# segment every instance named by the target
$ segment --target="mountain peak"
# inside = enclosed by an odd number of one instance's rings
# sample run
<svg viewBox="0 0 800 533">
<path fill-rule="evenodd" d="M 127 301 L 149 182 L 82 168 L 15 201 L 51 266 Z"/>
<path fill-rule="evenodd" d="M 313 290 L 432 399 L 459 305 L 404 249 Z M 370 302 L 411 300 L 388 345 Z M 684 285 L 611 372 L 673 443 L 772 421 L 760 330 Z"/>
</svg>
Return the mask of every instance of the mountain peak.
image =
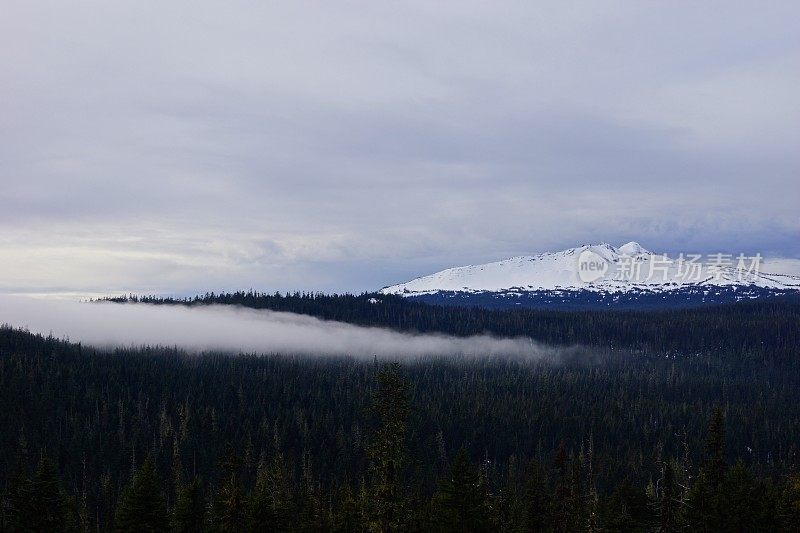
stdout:
<svg viewBox="0 0 800 533">
<path fill-rule="evenodd" d="M 631 241 L 619 247 L 618 249 L 623 255 L 633 256 L 643 254 L 647 254 L 649 255 L 653 253 L 643 247 L 637 242 Z"/>
</svg>

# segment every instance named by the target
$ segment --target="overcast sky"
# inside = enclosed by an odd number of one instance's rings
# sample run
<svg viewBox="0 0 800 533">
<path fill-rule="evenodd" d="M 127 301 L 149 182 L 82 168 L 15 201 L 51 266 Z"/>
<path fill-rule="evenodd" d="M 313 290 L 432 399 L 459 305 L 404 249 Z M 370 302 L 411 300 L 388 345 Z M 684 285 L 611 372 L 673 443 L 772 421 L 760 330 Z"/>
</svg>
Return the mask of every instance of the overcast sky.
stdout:
<svg viewBox="0 0 800 533">
<path fill-rule="evenodd" d="M 603 241 L 618 245 L 633 239 L 655 251 L 742 252 L 800 258 L 800 2 L 459 2 L 107 2 L 4 0 L 0 24 L 0 292 L 99 294 L 122 291 L 178 293 L 240 288 L 357 291 L 373 289 L 447 267 Z"/>
</svg>

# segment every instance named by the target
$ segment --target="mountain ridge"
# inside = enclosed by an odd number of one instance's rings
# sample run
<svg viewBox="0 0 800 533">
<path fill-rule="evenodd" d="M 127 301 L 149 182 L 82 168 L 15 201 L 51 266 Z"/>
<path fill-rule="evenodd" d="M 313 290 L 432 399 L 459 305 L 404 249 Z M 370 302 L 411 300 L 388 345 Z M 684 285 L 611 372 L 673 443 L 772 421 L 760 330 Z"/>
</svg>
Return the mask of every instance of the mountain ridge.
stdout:
<svg viewBox="0 0 800 533">
<path fill-rule="evenodd" d="M 532 306 L 558 306 L 558 302 L 580 306 L 583 299 L 589 307 L 605 307 L 621 300 L 629 303 L 644 299 L 652 299 L 654 304 L 674 296 L 678 302 L 704 303 L 707 299 L 717 302 L 784 294 L 800 291 L 800 275 L 767 272 L 770 262 L 758 255 L 750 257 L 730 254 L 681 254 L 677 258 L 652 252 L 636 242 L 632 241 L 617 247 L 607 243 L 587 244 L 560 251 L 527 256 L 517 256 L 495 262 L 450 268 L 402 283 L 382 288 L 379 292 L 421 299 L 430 303 L 456 303 L 463 305 L 481 305 L 476 302 L 516 300 L 510 305 L 519 305 L 525 301 Z"/>
</svg>

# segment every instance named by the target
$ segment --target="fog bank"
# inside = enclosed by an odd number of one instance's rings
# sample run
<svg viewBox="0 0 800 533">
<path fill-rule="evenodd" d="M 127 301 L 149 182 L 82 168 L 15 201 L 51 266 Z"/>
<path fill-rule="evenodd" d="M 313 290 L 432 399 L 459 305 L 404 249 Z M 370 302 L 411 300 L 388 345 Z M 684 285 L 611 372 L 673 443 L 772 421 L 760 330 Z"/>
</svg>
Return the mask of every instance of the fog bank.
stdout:
<svg viewBox="0 0 800 533">
<path fill-rule="evenodd" d="M 5 296 L 0 296 L 0 322 L 37 333 L 48 334 L 97 347 L 157 345 L 176 346 L 192 351 L 213 351 L 318 355 L 349 355 L 363 357 L 415 357 L 427 355 L 516 356 L 539 357 L 556 351 L 523 338 L 500 338 L 484 335 L 463 338 L 437 334 L 410 334 L 379 328 L 357 326 L 340 322 L 326 321 L 304 315 L 219 305 L 205 306 L 154 305 L 148 304 L 87 303 Z"/>
</svg>

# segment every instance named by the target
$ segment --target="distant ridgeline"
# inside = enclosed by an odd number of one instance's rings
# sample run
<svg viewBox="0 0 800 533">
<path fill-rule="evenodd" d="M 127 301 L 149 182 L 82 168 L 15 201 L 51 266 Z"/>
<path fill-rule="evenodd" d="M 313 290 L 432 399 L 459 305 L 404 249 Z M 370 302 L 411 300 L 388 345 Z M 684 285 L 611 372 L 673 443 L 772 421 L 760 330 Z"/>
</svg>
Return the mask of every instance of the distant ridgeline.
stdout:
<svg viewBox="0 0 800 533">
<path fill-rule="evenodd" d="M 624 291 L 604 292 L 583 289 L 559 290 L 529 290 L 521 288 L 513 288 L 501 291 L 438 291 L 404 296 L 408 299 L 436 305 L 450 305 L 487 308 L 488 309 L 511 309 L 516 308 L 560 310 L 589 310 L 602 309 L 625 310 L 633 309 L 650 310 L 688 308 L 756 299 L 762 299 L 787 296 L 800 296 L 798 289 L 781 289 L 752 286 L 690 286 L 674 289 L 668 292 L 661 292 L 642 289 L 629 289 Z"/>
<path fill-rule="evenodd" d="M 239 291 L 231 293 L 211 293 L 184 299 L 134 295 L 107 299 L 114 302 L 137 302 L 161 305 L 237 305 L 250 308 L 305 314 L 328 320 L 421 333 L 439 332 L 459 336 L 486 334 L 509 337 L 529 337 L 548 344 L 565 345 L 577 344 L 675 354 L 716 353 L 731 357 L 743 357 L 771 360 L 797 357 L 800 344 L 800 296 L 795 294 L 697 308 L 558 311 L 519 308 L 503 310 L 474 307 L 431 305 L 394 295 L 369 293 L 358 295 L 331 295 L 316 293 L 270 294 L 253 291 Z"/>
</svg>

